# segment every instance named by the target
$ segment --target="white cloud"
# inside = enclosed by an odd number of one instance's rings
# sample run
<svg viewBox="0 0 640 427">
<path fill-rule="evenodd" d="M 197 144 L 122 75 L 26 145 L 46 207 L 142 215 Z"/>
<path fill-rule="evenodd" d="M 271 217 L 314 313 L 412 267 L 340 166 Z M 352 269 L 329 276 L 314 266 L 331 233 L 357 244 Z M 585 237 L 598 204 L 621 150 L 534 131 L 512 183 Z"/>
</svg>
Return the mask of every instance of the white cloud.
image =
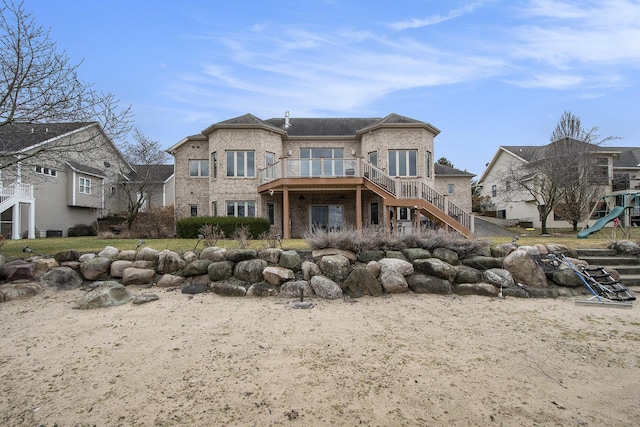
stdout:
<svg viewBox="0 0 640 427">
<path fill-rule="evenodd" d="M 434 25 L 453 19 L 457 18 L 471 12 L 486 3 L 493 0 L 481 0 L 450 11 L 445 15 L 434 15 L 424 18 L 415 18 L 389 24 L 390 27 L 396 30 L 402 30 L 419 28 Z"/>
</svg>

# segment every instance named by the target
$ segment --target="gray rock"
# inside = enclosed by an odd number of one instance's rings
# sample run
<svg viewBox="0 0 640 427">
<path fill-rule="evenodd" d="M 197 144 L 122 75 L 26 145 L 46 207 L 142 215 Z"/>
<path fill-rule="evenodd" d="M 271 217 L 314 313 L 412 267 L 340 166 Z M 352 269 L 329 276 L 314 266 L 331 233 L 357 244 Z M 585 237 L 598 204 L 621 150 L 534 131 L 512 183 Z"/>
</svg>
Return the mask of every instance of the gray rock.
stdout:
<svg viewBox="0 0 640 427">
<path fill-rule="evenodd" d="M 343 297 L 343 293 L 341 288 L 334 281 L 327 277 L 322 275 L 318 275 L 311 278 L 310 285 L 316 295 L 321 298 L 326 299 L 338 299 Z"/>
<path fill-rule="evenodd" d="M 302 277 L 303 275 L 304 280 L 309 281 L 313 276 L 317 275 L 321 275 L 322 273 L 318 265 L 310 261 L 303 261 L 301 265 Z"/>
<path fill-rule="evenodd" d="M 127 286 L 134 285 L 147 285 L 152 284 L 156 274 L 154 270 L 150 269 L 140 269 L 132 267 L 124 269 L 122 280 L 123 285 Z"/>
<path fill-rule="evenodd" d="M 22 260 L 13 260 L 5 263 L 0 269 L 0 277 L 9 282 L 21 280 L 33 281 L 37 281 L 36 267 L 33 263 Z"/>
<path fill-rule="evenodd" d="M 366 266 L 367 269 L 374 277 L 379 278 L 380 276 L 382 265 L 377 261 L 370 261 Z"/>
<path fill-rule="evenodd" d="M 527 254 L 531 256 L 536 256 L 541 255 L 537 246 L 533 245 L 522 245 L 524 246 L 519 246 L 516 251 L 523 251 Z M 511 251 L 507 256 L 511 255 L 514 251 Z"/>
<path fill-rule="evenodd" d="M 458 265 L 458 254 L 454 251 L 447 248 L 440 247 L 433 250 L 433 256 L 439 259 L 453 266 Z"/>
<path fill-rule="evenodd" d="M 242 261 L 252 260 L 257 258 L 257 252 L 252 249 L 231 249 L 226 252 L 226 259 L 234 262 L 238 263 Z"/>
<path fill-rule="evenodd" d="M 382 266 L 388 266 L 396 270 L 396 271 L 404 276 L 407 276 L 414 273 L 414 268 L 412 264 L 404 259 L 396 258 L 384 258 L 377 262 Z"/>
<path fill-rule="evenodd" d="M 431 252 L 426 249 L 420 248 L 409 248 L 401 250 L 403 254 L 408 261 L 412 263 L 418 259 L 427 259 L 432 257 Z"/>
<path fill-rule="evenodd" d="M 329 255 L 323 256 L 319 264 L 320 269 L 323 275 L 336 282 L 343 282 L 348 277 L 350 270 L 350 263 L 349 259 L 342 255 Z"/>
<path fill-rule="evenodd" d="M 181 288 L 181 293 L 186 294 L 193 295 L 207 292 L 209 289 L 208 283 L 193 283 L 190 281 L 186 281 Z"/>
<path fill-rule="evenodd" d="M 415 271 L 450 281 L 450 282 L 454 281 L 456 274 L 456 269 L 451 265 L 437 258 L 431 258 L 429 259 L 418 259 L 413 263 Z"/>
<path fill-rule="evenodd" d="M 490 248 L 490 253 L 492 257 L 497 258 L 501 258 L 506 256 L 512 251 L 516 249 L 517 247 L 515 244 L 511 243 L 504 243 L 506 244 L 492 245 Z"/>
<path fill-rule="evenodd" d="M 235 297 L 238 296 L 246 296 L 246 288 L 238 281 L 231 279 L 232 280 L 217 282 L 212 282 L 209 286 L 211 291 L 218 295 Z"/>
<path fill-rule="evenodd" d="M 135 261 L 137 253 L 135 250 L 123 250 L 119 252 L 117 259 L 121 260 L 130 261 Z"/>
<path fill-rule="evenodd" d="M 468 266 L 462 265 L 458 265 L 454 267 L 456 271 L 455 283 L 477 283 L 482 281 L 482 274 L 480 271 Z"/>
<path fill-rule="evenodd" d="M 171 288 L 181 286 L 186 279 L 185 277 L 168 274 L 163 274 L 158 280 L 156 284 L 157 287 L 166 288 Z"/>
<path fill-rule="evenodd" d="M 37 282 L 27 282 L 25 283 L 11 283 L 0 285 L 0 302 L 6 302 L 25 299 L 32 297 L 38 294 L 42 291 L 42 286 Z"/>
<path fill-rule="evenodd" d="M 159 296 L 155 294 L 142 294 L 135 296 L 132 302 L 134 304 L 138 305 L 147 303 L 153 301 L 159 300 Z"/>
<path fill-rule="evenodd" d="M 408 261 L 404 254 L 400 251 L 391 250 L 387 250 L 385 253 L 385 258 L 396 259 L 405 260 L 403 261 Z"/>
<path fill-rule="evenodd" d="M 60 264 L 63 262 L 72 261 L 76 261 L 78 260 L 80 255 L 79 254 L 76 250 L 65 250 L 67 251 L 62 251 L 57 253 L 54 255 L 54 259 Z"/>
<path fill-rule="evenodd" d="M 228 279 L 232 277 L 234 269 L 235 263 L 231 261 L 216 261 L 209 264 L 207 272 L 209 277 L 211 281 L 220 281 Z"/>
<path fill-rule="evenodd" d="M 634 255 L 640 254 L 640 246 L 633 242 L 626 240 L 620 241 L 615 241 L 611 243 L 608 247 L 610 249 L 615 249 L 618 253 Z"/>
<path fill-rule="evenodd" d="M 280 296 L 286 297 L 299 298 L 301 289 L 303 292 L 303 297 L 310 297 L 314 295 L 313 289 L 311 287 L 308 281 L 304 280 L 299 281 L 292 281 L 286 282 L 281 286 L 280 291 Z"/>
<path fill-rule="evenodd" d="M 113 261 L 111 264 L 109 276 L 113 278 L 121 278 L 125 269 L 133 266 L 133 262 L 128 260 L 119 260 L 121 259 Z"/>
<path fill-rule="evenodd" d="M 168 274 L 176 272 L 183 269 L 187 263 L 177 252 L 166 249 L 161 251 L 157 254 L 156 261 L 156 271 L 160 274 Z"/>
<path fill-rule="evenodd" d="M 185 265 L 183 269 L 183 275 L 187 277 L 208 274 L 208 268 L 212 261 L 208 260 L 195 260 Z"/>
<path fill-rule="evenodd" d="M 120 305 L 128 303 L 133 300 L 134 296 L 124 285 L 113 281 L 95 282 L 93 289 L 77 300 L 73 308 L 78 309 L 90 309 L 106 307 Z"/>
<path fill-rule="evenodd" d="M 87 261 L 96 257 L 96 254 L 94 253 L 87 253 L 79 256 L 78 261 L 82 263 Z"/>
<path fill-rule="evenodd" d="M 246 292 L 246 296 L 261 297 L 269 297 L 278 295 L 278 289 L 274 286 L 268 283 L 262 282 L 252 284 Z"/>
<path fill-rule="evenodd" d="M 579 287 L 585 285 L 575 272 L 566 265 L 562 264 L 557 270 L 552 271 L 549 275 L 550 280 L 557 285 L 565 287 Z"/>
<path fill-rule="evenodd" d="M 416 273 L 407 277 L 407 283 L 411 291 L 417 293 L 444 294 L 451 294 L 454 289 L 450 281 L 420 273 Z"/>
<path fill-rule="evenodd" d="M 385 257 L 385 252 L 381 250 L 369 250 L 361 252 L 357 255 L 357 260 L 365 264 L 370 262 L 371 261 L 378 261 L 383 258 Z"/>
<path fill-rule="evenodd" d="M 154 249 L 148 247 L 144 247 L 137 252 L 135 260 L 137 261 L 141 260 L 142 261 L 148 261 L 155 262 L 158 251 Z"/>
<path fill-rule="evenodd" d="M 300 268 L 301 262 L 301 257 L 296 251 L 292 250 L 282 251 L 278 264 L 279 266 L 287 269 L 296 270 Z"/>
<path fill-rule="evenodd" d="M 382 265 L 380 277 L 380 281 L 385 293 L 405 293 L 409 291 L 409 288 L 406 280 L 404 276 L 398 272 L 394 268 L 384 265 Z"/>
<path fill-rule="evenodd" d="M 214 262 L 225 261 L 226 259 L 227 249 L 214 246 L 212 247 L 208 247 L 203 250 L 200 255 L 200 259 L 207 260 Z"/>
<path fill-rule="evenodd" d="M 342 285 L 343 292 L 354 298 L 362 297 L 364 295 L 380 296 L 383 292 L 382 286 L 374 275 L 365 267 L 356 267 L 351 272 Z"/>
<path fill-rule="evenodd" d="M 155 263 L 154 261 L 144 260 L 137 260 L 133 261 L 132 267 L 136 268 L 147 269 L 154 269 L 155 267 Z"/>
<path fill-rule="evenodd" d="M 544 288 L 549 286 L 545 273 L 542 269 L 536 262 L 534 258 L 530 255 L 531 251 L 526 251 L 520 248 L 517 249 L 504 258 L 503 268 L 509 271 L 514 281 L 533 287 Z M 531 245 L 529 248 L 533 248 Z"/>
<path fill-rule="evenodd" d="M 84 281 L 76 271 L 68 267 L 57 267 L 42 275 L 40 280 L 50 287 L 57 290 L 67 290 L 80 288 Z"/>
<path fill-rule="evenodd" d="M 279 248 L 266 248 L 258 252 L 258 257 L 266 261 L 270 264 L 278 264 L 280 257 L 281 253 L 282 255 L 283 250 Z"/>
<path fill-rule="evenodd" d="M 358 259 L 355 253 L 351 251 L 331 248 L 323 248 L 325 249 L 320 249 L 312 251 L 312 257 L 314 261 L 318 263 L 320 259 L 326 256 L 336 255 L 340 255 L 348 259 L 349 261 L 354 262 Z"/>
<path fill-rule="evenodd" d="M 502 265 L 504 258 L 499 258 L 484 256 L 476 256 L 462 260 L 462 264 L 479 270 L 487 270 L 493 268 L 502 268 Z"/>
<path fill-rule="evenodd" d="M 261 259 L 254 258 L 252 259 L 238 262 L 235 266 L 234 271 L 234 275 L 237 279 L 245 281 L 252 283 L 257 283 L 263 281 L 264 278 L 262 272 L 268 265 L 266 261 Z"/>
<path fill-rule="evenodd" d="M 187 251 L 182 255 L 182 259 L 187 263 L 189 263 L 199 259 L 199 257 L 194 251 L 190 250 L 188 251 Z"/>
<path fill-rule="evenodd" d="M 499 295 L 499 290 L 494 286 L 490 284 L 484 283 L 464 283 L 456 285 L 456 293 L 459 295 L 475 295 L 490 296 L 494 297 Z"/>
<path fill-rule="evenodd" d="M 110 271 L 111 259 L 103 257 L 96 257 L 84 262 L 80 264 L 80 272 L 86 280 L 93 281 L 107 277 L 107 276 Z"/>
<path fill-rule="evenodd" d="M 110 246 L 106 246 L 103 250 L 98 253 L 98 256 L 101 257 L 107 258 L 111 260 L 114 260 L 118 258 L 119 251 L 117 248 Z"/>
<path fill-rule="evenodd" d="M 278 286 L 287 281 L 295 279 L 295 275 L 293 271 L 287 268 L 280 267 L 276 266 L 267 266 L 263 271 L 263 277 L 269 284 Z"/>
<path fill-rule="evenodd" d="M 485 282 L 493 285 L 497 288 L 505 288 L 514 287 L 515 283 L 509 271 L 508 270 L 495 268 L 496 269 L 490 269 L 483 272 L 483 279 Z"/>
</svg>

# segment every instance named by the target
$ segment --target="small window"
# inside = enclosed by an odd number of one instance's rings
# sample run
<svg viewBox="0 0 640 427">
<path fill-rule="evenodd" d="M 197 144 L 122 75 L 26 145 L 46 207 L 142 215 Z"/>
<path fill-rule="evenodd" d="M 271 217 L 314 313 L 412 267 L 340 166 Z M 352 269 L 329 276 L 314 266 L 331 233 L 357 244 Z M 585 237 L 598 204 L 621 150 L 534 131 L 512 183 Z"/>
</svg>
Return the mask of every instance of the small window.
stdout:
<svg viewBox="0 0 640 427">
<path fill-rule="evenodd" d="M 505 189 L 506 191 L 510 191 L 511 189 L 511 183 L 510 181 L 506 181 L 505 185 Z"/>
<path fill-rule="evenodd" d="M 212 178 L 217 178 L 217 168 L 217 152 L 213 152 L 211 157 L 212 157 L 211 161 L 212 167 Z"/>
<path fill-rule="evenodd" d="M 374 202 L 370 204 L 370 216 L 371 224 L 374 225 L 378 225 L 379 223 L 379 204 L 376 202 Z"/>
<path fill-rule="evenodd" d="M 189 160 L 189 177 L 209 177 L 209 160 Z"/>
<path fill-rule="evenodd" d="M 399 220 L 408 220 L 409 218 L 409 213 L 408 208 L 404 207 L 401 207 L 399 211 Z"/>
<path fill-rule="evenodd" d="M 496 197 L 497 195 L 497 187 L 496 185 L 492 185 L 491 193 L 492 197 Z"/>
<path fill-rule="evenodd" d="M 432 153 L 428 151 L 426 153 L 426 174 L 425 174 L 427 178 L 431 178 L 432 174 Z"/>
<path fill-rule="evenodd" d="M 193 218 L 194 217 L 198 215 L 198 206 L 196 205 L 190 205 L 190 214 Z"/>
<path fill-rule="evenodd" d="M 115 186 L 111 186 L 110 189 L 110 194 L 111 196 L 115 196 L 117 191 L 117 187 Z"/>
<path fill-rule="evenodd" d="M 368 162 L 377 167 L 378 165 L 378 155 L 377 151 L 373 151 L 368 153 Z"/>
<path fill-rule="evenodd" d="M 267 215 L 270 225 L 275 225 L 275 207 L 274 203 L 267 203 Z"/>
<path fill-rule="evenodd" d="M 217 205 L 217 201 L 213 201 L 212 204 L 211 211 L 212 209 L 211 215 L 215 217 L 218 216 L 217 210 L 218 212 Z"/>
<path fill-rule="evenodd" d="M 454 194 L 455 186 L 453 183 L 449 183 L 448 185 L 448 189 L 447 190 L 449 195 L 453 195 Z"/>
<path fill-rule="evenodd" d="M 91 180 L 89 179 L 80 177 L 79 180 L 79 193 L 84 194 L 91 194 Z"/>
<path fill-rule="evenodd" d="M 50 176 L 55 177 L 57 176 L 57 170 L 51 168 L 40 166 L 35 166 L 35 172 L 41 174 Z"/>
</svg>

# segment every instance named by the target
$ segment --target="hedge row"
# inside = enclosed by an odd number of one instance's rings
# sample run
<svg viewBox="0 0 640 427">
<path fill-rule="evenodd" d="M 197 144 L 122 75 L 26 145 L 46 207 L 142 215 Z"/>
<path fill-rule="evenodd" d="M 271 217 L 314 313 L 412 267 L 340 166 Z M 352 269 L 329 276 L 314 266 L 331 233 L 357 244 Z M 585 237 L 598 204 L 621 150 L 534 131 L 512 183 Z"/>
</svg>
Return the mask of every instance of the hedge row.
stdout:
<svg viewBox="0 0 640 427">
<path fill-rule="evenodd" d="M 223 232 L 226 238 L 230 238 L 233 234 L 235 230 L 243 226 L 248 228 L 252 238 L 256 239 L 265 233 L 269 233 L 270 227 L 268 219 L 264 218 L 250 218 L 228 217 L 188 217 L 176 221 L 176 232 L 178 237 L 189 239 L 197 239 L 202 226 L 207 225 L 217 226 Z"/>
</svg>

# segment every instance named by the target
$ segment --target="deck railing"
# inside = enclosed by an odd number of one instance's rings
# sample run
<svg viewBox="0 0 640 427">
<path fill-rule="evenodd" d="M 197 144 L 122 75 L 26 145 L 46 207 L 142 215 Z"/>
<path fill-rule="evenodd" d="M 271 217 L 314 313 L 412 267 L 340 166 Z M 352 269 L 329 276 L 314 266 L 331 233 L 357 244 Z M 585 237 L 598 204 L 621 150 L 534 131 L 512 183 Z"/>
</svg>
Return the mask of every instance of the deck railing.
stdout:
<svg viewBox="0 0 640 427">
<path fill-rule="evenodd" d="M 18 183 L 14 183 L 0 189 L 0 204 L 3 203 L 13 197 L 26 198 L 33 198 L 33 185 L 27 184 Z"/>
</svg>

